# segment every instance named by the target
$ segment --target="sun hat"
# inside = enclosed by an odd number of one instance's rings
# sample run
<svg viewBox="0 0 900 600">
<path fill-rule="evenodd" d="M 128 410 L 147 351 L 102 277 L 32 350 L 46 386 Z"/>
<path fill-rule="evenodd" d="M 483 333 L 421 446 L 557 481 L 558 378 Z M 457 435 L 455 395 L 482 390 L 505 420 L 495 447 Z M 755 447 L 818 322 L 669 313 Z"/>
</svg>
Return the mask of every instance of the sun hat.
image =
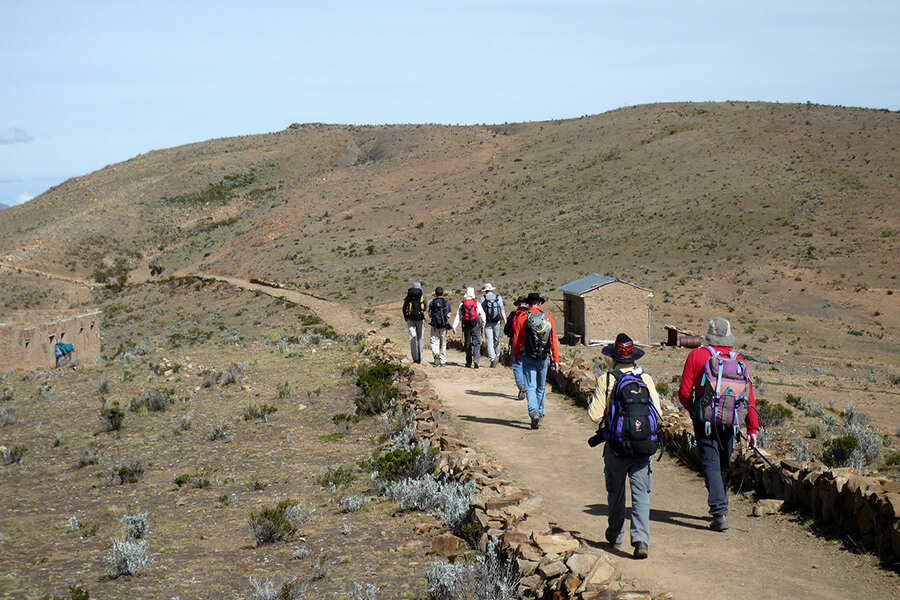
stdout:
<svg viewBox="0 0 900 600">
<path fill-rule="evenodd" d="M 713 346 L 732 347 L 735 341 L 734 336 L 731 330 L 730 322 L 725 318 L 717 317 L 709 321 L 709 326 L 705 337 L 706 343 Z"/>
<path fill-rule="evenodd" d="M 422 287 L 420 282 L 415 282 L 412 284 L 412 288 L 415 289 L 421 289 L 421 287 Z"/>
<path fill-rule="evenodd" d="M 632 339 L 624 333 L 618 334 L 614 343 L 603 348 L 601 352 L 619 363 L 633 363 L 642 357 L 645 353 L 642 349 L 636 348 Z"/>
<path fill-rule="evenodd" d="M 465 291 L 465 299 L 474 299 L 475 297 L 475 292 L 473 287 L 467 287 Z"/>
<path fill-rule="evenodd" d="M 496 291 L 495 290 L 494 286 L 490 283 L 486 283 L 483 287 L 483 292 L 494 291 Z"/>
<path fill-rule="evenodd" d="M 526 298 L 526 302 L 530 304 L 540 303 L 542 304 L 546 302 L 546 301 L 539 293 L 535 292 L 530 292 Z"/>
<path fill-rule="evenodd" d="M 527 304 L 527 298 L 524 296 L 520 296 L 515 300 L 514 304 L 516 305 Z"/>
</svg>

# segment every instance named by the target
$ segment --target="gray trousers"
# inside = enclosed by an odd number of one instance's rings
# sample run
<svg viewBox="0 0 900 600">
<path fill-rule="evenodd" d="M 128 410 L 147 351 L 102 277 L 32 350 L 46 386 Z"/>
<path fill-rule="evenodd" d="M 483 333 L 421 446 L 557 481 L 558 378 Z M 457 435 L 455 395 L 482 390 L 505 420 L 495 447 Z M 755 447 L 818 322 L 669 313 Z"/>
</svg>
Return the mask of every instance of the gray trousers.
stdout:
<svg viewBox="0 0 900 600">
<path fill-rule="evenodd" d="M 624 539 L 626 512 L 626 496 L 625 481 L 627 476 L 630 484 L 632 506 L 631 511 L 630 542 L 633 547 L 639 542 L 650 543 L 649 526 L 650 496 L 652 484 L 651 456 L 634 458 L 615 456 L 607 442 L 604 446 L 604 471 L 609 511 L 608 516 L 608 527 L 605 535 L 608 542 L 618 545 L 622 543 Z"/>
<path fill-rule="evenodd" d="M 501 320 L 496 323 L 487 323 L 485 326 L 485 340 L 488 358 L 492 361 L 498 360 L 500 352 L 501 338 L 503 334 L 503 328 L 504 324 Z"/>
<path fill-rule="evenodd" d="M 424 349 L 424 320 L 416 321 L 408 320 L 406 321 L 408 329 L 410 343 L 411 359 L 415 362 L 420 364 Z"/>
</svg>

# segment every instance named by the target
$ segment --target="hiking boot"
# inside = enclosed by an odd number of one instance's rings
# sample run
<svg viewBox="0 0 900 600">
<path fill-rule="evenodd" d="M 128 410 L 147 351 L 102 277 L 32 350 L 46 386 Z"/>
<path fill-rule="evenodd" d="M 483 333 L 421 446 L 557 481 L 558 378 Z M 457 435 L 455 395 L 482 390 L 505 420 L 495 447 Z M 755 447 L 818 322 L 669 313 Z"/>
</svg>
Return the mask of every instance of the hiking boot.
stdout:
<svg viewBox="0 0 900 600">
<path fill-rule="evenodd" d="M 536 412 L 530 413 L 531 423 L 531 429 L 535 430 L 539 428 L 540 424 L 540 415 Z"/>
<path fill-rule="evenodd" d="M 634 547 L 634 551 L 633 555 L 635 559 L 646 559 L 649 554 L 649 545 L 645 542 L 638 542 Z"/>
<path fill-rule="evenodd" d="M 721 532 L 729 529 L 727 515 L 714 515 L 709 527 L 714 531 Z"/>
<path fill-rule="evenodd" d="M 541 415 L 538 416 L 538 421 L 537 428 L 539 428 L 542 426 L 543 420 L 544 417 Z"/>
<path fill-rule="evenodd" d="M 520 386 L 518 389 L 518 395 L 517 400 L 522 400 L 526 399 L 526 391 L 524 386 Z"/>
<path fill-rule="evenodd" d="M 477 362 L 475 363 L 474 363 L 473 367 L 474 369 L 478 369 L 479 368 L 479 364 Z"/>
<path fill-rule="evenodd" d="M 498 363 L 498 359 L 494 358 L 496 359 L 491 360 L 490 368 L 496 368 L 496 367 Z"/>
</svg>

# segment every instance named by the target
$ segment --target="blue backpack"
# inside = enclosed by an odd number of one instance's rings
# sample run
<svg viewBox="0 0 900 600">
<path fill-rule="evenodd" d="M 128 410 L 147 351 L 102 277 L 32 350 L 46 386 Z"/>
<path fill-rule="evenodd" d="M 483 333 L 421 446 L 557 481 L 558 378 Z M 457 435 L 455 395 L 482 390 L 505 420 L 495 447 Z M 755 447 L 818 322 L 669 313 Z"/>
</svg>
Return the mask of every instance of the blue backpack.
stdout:
<svg viewBox="0 0 900 600">
<path fill-rule="evenodd" d="M 631 372 L 614 371 L 610 372 L 616 380 L 613 388 L 609 418 L 603 430 L 603 438 L 609 445 L 616 456 L 625 457 L 648 457 L 653 455 L 659 447 L 658 431 L 659 425 L 659 416 L 653 403 L 647 386 L 641 377 L 642 372 L 638 366 Z"/>
</svg>

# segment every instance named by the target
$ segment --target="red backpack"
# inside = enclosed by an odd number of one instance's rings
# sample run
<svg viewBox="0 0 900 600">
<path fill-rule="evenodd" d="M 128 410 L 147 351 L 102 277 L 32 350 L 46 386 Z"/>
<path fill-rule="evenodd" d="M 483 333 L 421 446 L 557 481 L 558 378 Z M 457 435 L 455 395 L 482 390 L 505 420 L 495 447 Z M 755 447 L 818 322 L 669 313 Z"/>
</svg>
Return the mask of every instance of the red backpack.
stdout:
<svg viewBox="0 0 900 600">
<path fill-rule="evenodd" d="M 472 326 L 479 321 L 478 306 L 478 300 L 474 298 L 469 299 L 464 299 L 462 309 L 461 320 L 464 326 Z"/>
</svg>

